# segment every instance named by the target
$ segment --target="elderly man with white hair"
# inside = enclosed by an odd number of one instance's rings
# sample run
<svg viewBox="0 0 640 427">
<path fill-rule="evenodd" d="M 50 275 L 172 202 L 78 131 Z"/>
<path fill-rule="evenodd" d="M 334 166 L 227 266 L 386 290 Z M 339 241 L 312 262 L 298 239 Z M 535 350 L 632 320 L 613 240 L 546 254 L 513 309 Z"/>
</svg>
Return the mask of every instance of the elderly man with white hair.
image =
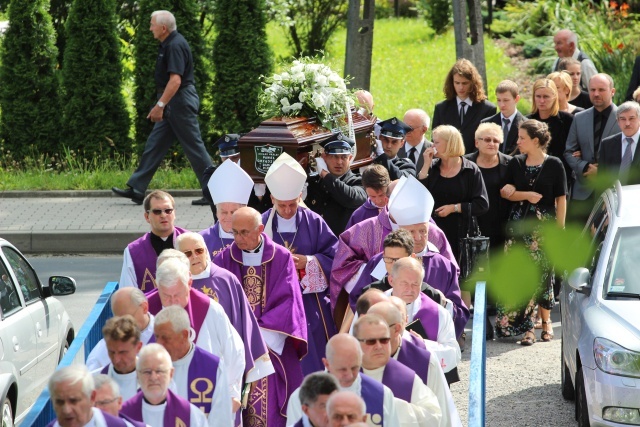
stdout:
<svg viewBox="0 0 640 427">
<path fill-rule="evenodd" d="M 553 39 L 554 43 L 554 48 L 558 57 L 554 62 L 552 67 L 552 71 L 559 71 L 559 63 L 561 58 L 572 58 L 581 62 L 581 85 L 584 90 L 588 90 L 591 77 L 598 73 L 597 69 L 591 59 L 583 52 L 578 49 L 578 36 L 570 30 L 566 29 L 561 29 L 555 34 Z"/>
<path fill-rule="evenodd" d="M 123 399 L 120 393 L 120 389 L 117 383 L 110 376 L 103 374 L 96 374 L 93 376 L 95 387 L 95 401 L 94 406 L 106 413 L 122 419 L 135 427 L 146 427 L 145 423 L 133 420 L 129 417 L 120 413 L 123 403 Z"/>
<path fill-rule="evenodd" d="M 415 166 L 417 171 L 421 170 L 424 163 L 423 153 L 426 149 L 434 144 L 425 138 L 425 133 L 429 130 L 430 124 L 430 117 L 423 109 L 410 109 L 405 114 L 402 121 L 412 129 L 406 133 L 405 143 L 398 152 L 398 157 L 407 158 L 412 161 Z"/>
<path fill-rule="evenodd" d="M 331 396 L 327 403 L 327 414 L 329 421 L 331 427 L 351 426 L 355 423 L 364 422 L 367 418 L 365 401 L 355 393 L 348 391 L 339 391 Z"/>
<path fill-rule="evenodd" d="M 185 309 L 189 317 L 195 345 L 223 359 L 226 367 L 231 397 L 235 399 L 234 412 L 240 407 L 241 391 L 245 365 L 244 345 L 239 335 L 233 327 L 222 307 L 218 303 L 201 292 L 191 288 L 191 275 L 183 254 L 181 258 L 168 258 L 158 266 L 156 280 L 158 288 L 148 295 L 150 311 L 155 314 L 159 313 L 162 307 L 177 305 Z"/>
<path fill-rule="evenodd" d="M 163 308 L 157 315 L 154 330 L 156 341 L 164 347 L 171 357 L 174 369 L 172 391 L 197 406 L 208 418 L 210 426 L 230 427 L 234 426 L 234 416 L 232 412 L 232 401 L 228 391 L 226 374 L 223 361 L 218 357 L 194 345 L 190 340 L 190 325 L 189 318 L 185 310 L 177 305 Z"/>
<path fill-rule="evenodd" d="M 174 373 L 170 356 L 166 349 L 157 343 L 150 343 L 140 351 L 136 366 L 138 380 L 141 386 L 141 391 L 123 404 L 122 413 L 135 420 L 143 422 L 153 427 L 172 426 L 204 427 L 209 425 L 206 416 L 199 408 L 170 390 L 170 386 Z"/>
<path fill-rule="evenodd" d="M 88 369 L 83 365 L 74 365 L 58 369 L 50 378 L 48 386 L 53 408 L 57 418 L 46 427 L 131 427 L 135 425 L 94 407 L 96 396 L 94 380 Z"/>
</svg>

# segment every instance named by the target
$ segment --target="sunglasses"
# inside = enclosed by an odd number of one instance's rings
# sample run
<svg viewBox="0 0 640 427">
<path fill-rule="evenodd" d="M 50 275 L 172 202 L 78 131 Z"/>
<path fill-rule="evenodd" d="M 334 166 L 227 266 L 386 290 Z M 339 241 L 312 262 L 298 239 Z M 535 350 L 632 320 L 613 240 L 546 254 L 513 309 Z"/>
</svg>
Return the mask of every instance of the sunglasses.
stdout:
<svg viewBox="0 0 640 427">
<path fill-rule="evenodd" d="M 158 216 L 162 214 L 163 213 L 167 215 L 173 214 L 174 210 L 173 208 L 167 209 L 152 209 L 147 211 L 147 213 L 153 213 L 153 214 Z"/>
<path fill-rule="evenodd" d="M 205 251 L 205 249 L 203 248 L 197 248 L 193 251 L 189 250 L 182 252 L 188 257 L 186 258 L 190 258 L 193 255 L 194 251 L 196 255 L 202 255 Z"/>
<path fill-rule="evenodd" d="M 390 337 L 385 337 L 383 338 L 379 338 L 363 339 L 359 339 L 357 340 L 363 343 L 364 343 L 369 346 L 373 346 L 374 345 L 378 342 L 383 345 L 387 345 L 390 341 Z"/>
<path fill-rule="evenodd" d="M 484 141 L 485 143 L 489 143 L 494 142 L 492 143 L 500 144 L 502 141 L 496 138 L 486 137 L 482 138 L 477 138 L 480 140 Z"/>
</svg>

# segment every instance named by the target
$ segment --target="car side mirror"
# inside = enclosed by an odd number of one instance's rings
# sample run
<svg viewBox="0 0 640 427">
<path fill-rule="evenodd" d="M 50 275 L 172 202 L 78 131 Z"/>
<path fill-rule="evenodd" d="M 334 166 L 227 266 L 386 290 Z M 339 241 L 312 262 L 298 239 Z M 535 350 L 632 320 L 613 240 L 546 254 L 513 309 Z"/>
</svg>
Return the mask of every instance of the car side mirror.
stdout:
<svg viewBox="0 0 640 427">
<path fill-rule="evenodd" d="M 577 292 L 588 296 L 591 292 L 591 285 L 590 287 L 591 276 L 589 270 L 583 267 L 573 270 L 568 279 L 568 282 L 571 288 Z"/>
<path fill-rule="evenodd" d="M 69 295 L 75 293 L 76 289 L 76 283 L 74 279 L 70 277 L 66 276 L 51 276 L 49 279 L 49 286 L 51 295 L 56 296 L 62 296 Z"/>
</svg>

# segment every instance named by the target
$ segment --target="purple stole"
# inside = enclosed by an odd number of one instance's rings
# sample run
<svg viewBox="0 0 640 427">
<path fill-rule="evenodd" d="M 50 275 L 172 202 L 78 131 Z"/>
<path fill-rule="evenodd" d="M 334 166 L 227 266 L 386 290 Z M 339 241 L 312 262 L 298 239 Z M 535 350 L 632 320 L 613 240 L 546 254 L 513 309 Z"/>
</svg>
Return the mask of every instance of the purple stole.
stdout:
<svg viewBox="0 0 640 427">
<path fill-rule="evenodd" d="M 108 371 L 109 371 L 110 364 L 108 364 L 99 372 L 102 374 L 108 375 Z"/>
<path fill-rule="evenodd" d="M 163 426 L 176 426 L 180 425 L 185 426 L 190 426 L 190 414 L 191 408 L 189 402 L 174 393 L 168 389 L 166 399 L 166 405 L 163 418 Z M 141 390 L 133 397 L 125 402 L 122 407 L 121 412 L 135 420 L 144 422 L 142 414 L 142 406 L 144 397 Z"/>
<path fill-rule="evenodd" d="M 438 304 L 430 298 L 425 295 L 421 291 L 419 295 L 421 307 L 415 315 L 414 320 L 419 318 L 427 334 L 427 339 L 438 342 L 437 341 L 439 326 L 439 321 Z"/>
<path fill-rule="evenodd" d="M 156 288 L 155 276 L 156 272 L 156 264 L 158 256 L 151 244 L 150 231 L 145 235 L 129 244 L 128 249 L 134 264 L 134 268 L 138 287 L 146 294 Z M 173 240 L 175 242 L 176 237 L 188 230 L 177 227 L 174 227 Z"/>
<path fill-rule="evenodd" d="M 384 411 L 384 388 L 383 384 L 369 377 L 365 374 L 360 373 L 361 381 L 361 396 L 366 405 L 367 414 L 374 424 L 382 426 L 384 421 L 383 417 Z"/>
<path fill-rule="evenodd" d="M 417 376 L 426 384 L 428 376 L 429 365 L 431 354 L 426 348 L 422 348 L 409 340 L 403 339 L 401 347 L 397 350 L 399 351 L 397 361 L 414 371 Z"/>
<path fill-rule="evenodd" d="M 208 417 L 211 410 L 212 398 L 216 385 L 217 371 L 220 359 L 216 356 L 194 345 L 194 353 L 188 369 L 188 401 L 200 409 Z M 203 382 L 204 386 L 199 385 Z"/>
<path fill-rule="evenodd" d="M 391 357 L 385 367 L 382 379 L 382 383 L 391 389 L 395 397 L 406 401 L 410 403 L 411 399 L 412 389 L 416 373 L 406 366 L 392 358 Z"/>
<path fill-rule="evenodd" d="M 194 342 L 196 342 L 201 328 L 203 324 L 209 309 L 211 303 L 209 298 L 201 292 L 191 288 L 189 292 L 189 301 L 185 309 L 189 315 L 190 323 L 196 334 Z M 158 291 L 154 290 L 153 292 L 147 295 L 147 297 L 149 304 L 149 312 L 155 316 L 157 314 L 161 311 L 162 305 Z"/>
<path fill-rule="evenodd" d="M 379 214 L 381 209 L 372 203 L 369 197 L 366 202 L 361 206 L 354 211 L 349 220 L 345 228 L 345 230 L 358 223 L 370 218 L 375 217 Z"/>
<path fill-rule="evenodd" d="M 220 235 L 220 225 L 218 221 L 211 227 L 206 229 L 199 232 L 202 236 L 209 251 L 212 260 L 217 254 L 221 252 L 233 243 L 233 239 L 221 238 Z"/>
<path fill-rule="evenodd" d="M 124 420 L 130 423 L 135 427 L 146 427 L 147 425 L 143 422 L 138 421 L 134 420 L 130 417 L 124 414 L 120 413 L 119 412 L 119 417 Z"/>
<path fill-rule="evenodd" d="M 124 420 L 118 417 L 113 416 L 103 411 L 101 411 L 104 418 L 108 427 L 127 427 L 127 426 Z M 133 424 L 136 427 L 145 426 L 145 424 L 141 423 L 134 422 L 124 417 L 123 417 Z M 46 427 L 53 427 L 57 420 L 55 419 L 49 423 Z"/>
<path fill-rule="evenodd" d="M 302 419 L 301 419 L 296 423 L 295 423 L 293 427 L 304 427 L 304 425 Z"/>
</svg>

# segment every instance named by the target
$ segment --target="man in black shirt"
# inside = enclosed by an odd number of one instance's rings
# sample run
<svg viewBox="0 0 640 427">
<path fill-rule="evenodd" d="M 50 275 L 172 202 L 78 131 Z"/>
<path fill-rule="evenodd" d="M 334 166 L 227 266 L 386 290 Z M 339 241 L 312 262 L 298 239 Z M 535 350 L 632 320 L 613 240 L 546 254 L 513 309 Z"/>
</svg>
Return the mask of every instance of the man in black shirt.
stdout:
<svg viewBox="0 0 640 427">
<path fill-rule="evenodd" d="M 399 150 L 405 145 L 406 134 L 413 129 L 397 118 L 393 118 L 380 122 L 381 129 L 380 132 L 380 139 L 384 152 L 374 159 L 374 163 L 382 165 L 388 170 L 390 178 L 393 181 L 405 176 L 411 175 L 416 176 L 416 168 L 414 163 L 410 160 L 406 158 L 400 158 L 398 155 Z"/>
<path fill-rule="evenodd" d="M 199 100 L 195 87 L 193 58 L 189 45 L 182 35 L 177 32 L 175 17 L 169 11 L 154 11 L 151 16 L 150 29 L 155 39 L 161 41 L 154 74 L 158 100 L 147 116 L 155 125 L 146 143 L 139 166 L 127 182 L 128 189 L 111 188 L 115 194 L 130 199 L 138 204 L 142 203 L 147 188 L 153 176 L 175 139 L 180 142 L 202 187 L 206 187 L 206 182 L 203 182 L 203 172 L 211 163 L 211 159 L 205 148 L 197 119 Z"/>
</svg>

